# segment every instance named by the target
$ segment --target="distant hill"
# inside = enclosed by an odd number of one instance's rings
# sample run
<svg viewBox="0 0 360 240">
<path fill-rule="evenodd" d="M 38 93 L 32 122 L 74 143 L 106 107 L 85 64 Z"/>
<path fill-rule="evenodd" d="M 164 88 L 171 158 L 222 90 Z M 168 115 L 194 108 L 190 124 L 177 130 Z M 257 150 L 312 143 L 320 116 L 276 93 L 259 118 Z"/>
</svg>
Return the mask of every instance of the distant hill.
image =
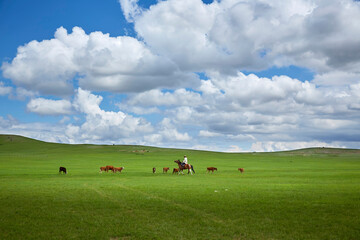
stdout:
<svg viewBox="0 0 360 240">
<path fill-rule="evenodd" d="M 72 144 L 52 143 L 38 140 L 30 138 L 17 135 L 6 135 L 0 134 L 0 146 L 3 145 L 18 143 L 22 145 L 29 146 L 43 144 L 54 147 L 58 145 L 65 146 L 63 145 L 74 146 L 82 146 L 80 145 L 86 146 L 89 148 L 98 148 L 102 146 L 113 146 L 111 145 L 106 145 L 84 144 Z M 312 148 L 307 148 L 294 150 L 274 152 L 273 153 L 283 154 L 300 155 L 323 154 L 360 154 L 360 149 L 331 148 L 319 147 Z M 118 147 L 121 146 L 128 150 L 132 150 L 133 152 L 142 153 L 148 151 L 150 149 L 154 149 L 161 150 L 161 148 L 147 146 L 135 145 L 114 145 Z M 198 151 L 196 150 L 186 150 L 189 151 Z M 260 151 L 255 153 L 261 153 Z M 183 150 L 181 149 L 175 149 L 178 150 Z"/>
<path fill-rule="evenodd" d="M 30 138 L 25 137 L 17 135 L 4 135 L 0 134 L 0 144 L 7 143 L 13 143 L 11 142 L 18 143 L 35 142 L 42 142 L 44 141 L 37 140 Z"/>
</svg>

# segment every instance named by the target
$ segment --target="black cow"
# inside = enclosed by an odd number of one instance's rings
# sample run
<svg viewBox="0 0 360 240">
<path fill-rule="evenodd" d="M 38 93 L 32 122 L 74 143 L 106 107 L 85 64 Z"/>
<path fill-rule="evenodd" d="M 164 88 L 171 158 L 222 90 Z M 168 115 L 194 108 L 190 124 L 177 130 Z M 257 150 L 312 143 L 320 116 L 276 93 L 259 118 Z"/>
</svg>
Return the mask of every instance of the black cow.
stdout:
<svg viewBox="0 0 360 240">
<path fill-rule="evenodd" d="M 63 173 L 67 174 L 67 171 L 65 167 L 60 167 L 59 169 L 59 173 L 63 172 Z"/>
</svg>

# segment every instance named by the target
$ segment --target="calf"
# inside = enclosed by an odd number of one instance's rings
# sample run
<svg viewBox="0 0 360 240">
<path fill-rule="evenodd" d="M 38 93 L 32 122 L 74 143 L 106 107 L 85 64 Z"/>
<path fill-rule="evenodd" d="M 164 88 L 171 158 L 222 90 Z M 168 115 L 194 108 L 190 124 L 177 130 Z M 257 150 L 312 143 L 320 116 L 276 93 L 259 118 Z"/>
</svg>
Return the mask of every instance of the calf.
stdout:
<svg viewBox="0 0 360 240">
<path fill-rule="evenodd" d="M 169 167 L 165 167 L 164 169 L 163 167 L 163 173 L 167 173 L 169 169 Z"/>
<path fill-rule="evenodd" d="M 120 172 L 121 174 L 121 171 L 125 168 L 123 167 L 117 167 L 119 168 L 114 168 L 114 172 L 117 173 L 115 172 Z"/>
<path fill-rule="evenodd" d="M 106 171 L 106 167 L 100 167 L 100 173 L 103 173 L 101 172 Z"/>
<path fill-rule="evenodd" d="M 173 168 L 173 170 L 172 174 L 177 173 L 179 173 L 179 168 Z"/>
<path fill-rule="evenodd" d="M 214 170 L 217 171 L 217 168 L 213 167 L 209 167 L 207 168 L 207 172 L 208 172 L 212 171 L 213 174 Z"/>
<path fill-rule="evenodd" d="M 62 172 L 66 174 L 67 174 L 67 171 L 65 167 L 60 167 L 59 170 L 59 174 Z"/>
<path fill-rule="evenodd" d="M 244 171 L 244 169 L 242 168 L 238 168 L 238 172 L 239 170 L 242 174 Z"/>
<path fill-rule="evenodd" d="M 152 172 L 155 173 L 156 173 L 156 169 L 157 168 L 153 167 Z"/>
</svg>

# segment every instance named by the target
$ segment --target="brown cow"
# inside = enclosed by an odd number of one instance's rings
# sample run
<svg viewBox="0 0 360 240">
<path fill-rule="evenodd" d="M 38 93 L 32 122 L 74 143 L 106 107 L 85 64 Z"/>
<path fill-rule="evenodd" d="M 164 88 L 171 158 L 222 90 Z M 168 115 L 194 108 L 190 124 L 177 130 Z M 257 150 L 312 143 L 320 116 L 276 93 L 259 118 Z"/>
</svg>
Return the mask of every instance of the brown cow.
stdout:
<svg viewBox="0 0 360 240">
<path fill-rule="evenodd" d="M 167 173 L 169 169 L 169 167 L 165 167 L 164 169 L 163 167 L 163 173 Z"/>
<path fill-rule="evenodd" d="M 114 166 L 108 165 L 106 167 L 106 171 L 107 173 L 110 169 L 113 173 L 114 171 Z"/>
<path fill-rule="evenodd" d="M 208 172 L 212 171 L 213 174 L 214 170 L 217 171 L 217 168 L 213 167 L 209 167 L 207 168 L 207 172 Z"/>
<path fill-rule="evenodd" d="M 173 168 L 173 170 L 172 174 L 177 173 L 179 173 L 179 168 Z"/>
<path fill-rule="evenodd" d="M 100 173 L 103 173 L 101 172 L 106 171 L 106 167 L 100 167 Z"/>
<path fill-rule="evenodd" d="M 238 168 L 238 172 L 239 170 L 242 174 L 244 171 L 244 169 L 242 168 Z"/>
<path fill-rule="evenodd" d="M 156 174 L 156 168 L 154 166 L 152 170 L 154 174 L 155 172 Z"/>
<path fill-rule="evenodd" d="M 119 168 L 114 168 L 114 172 L 117 173 L 115 172 L 120 172 L 121 174 L 121 171 L 125 168 L 123 167 L 117 167 Z"/>
</svg>

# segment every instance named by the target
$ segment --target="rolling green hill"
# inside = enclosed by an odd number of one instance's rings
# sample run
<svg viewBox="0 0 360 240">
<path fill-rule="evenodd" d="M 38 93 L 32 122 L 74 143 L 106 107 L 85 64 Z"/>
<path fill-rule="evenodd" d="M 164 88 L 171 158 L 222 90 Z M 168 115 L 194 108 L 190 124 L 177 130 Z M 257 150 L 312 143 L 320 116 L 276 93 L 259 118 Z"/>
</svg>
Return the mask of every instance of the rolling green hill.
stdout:
<svg viewBox="0 0 360 240">
<path fill-rule="evenodd" d="M 357 239 L 360 235 L 360 150 L 316 148 L 270 153 L 224 153 L 177 149 L 168 149 L 144 146 L 92 145 L 76 145 L 48 143 L 18 136 L 0 135 L 0 239 Z M 188 155 L 189 163 L 194 165 L 196 175 L 175 175 L 162 173 L 162 167 L 177 167 L 173 160 L 182 159 L 184 154 Z M 122 173 L 99 173 L 99 167 L 104 165 L 125 166 Z M 205 173 L 208 166 L 218 167 L 218 171 L 214 173 Z M 61 165 L 68 169 L 67 175 L 57 173 Z M 241 166 L 245 171 L 242 175 L 236 170 Z M 157 167 L 157 172 L 153 174 L 152 167 Z"/>
</svg>

